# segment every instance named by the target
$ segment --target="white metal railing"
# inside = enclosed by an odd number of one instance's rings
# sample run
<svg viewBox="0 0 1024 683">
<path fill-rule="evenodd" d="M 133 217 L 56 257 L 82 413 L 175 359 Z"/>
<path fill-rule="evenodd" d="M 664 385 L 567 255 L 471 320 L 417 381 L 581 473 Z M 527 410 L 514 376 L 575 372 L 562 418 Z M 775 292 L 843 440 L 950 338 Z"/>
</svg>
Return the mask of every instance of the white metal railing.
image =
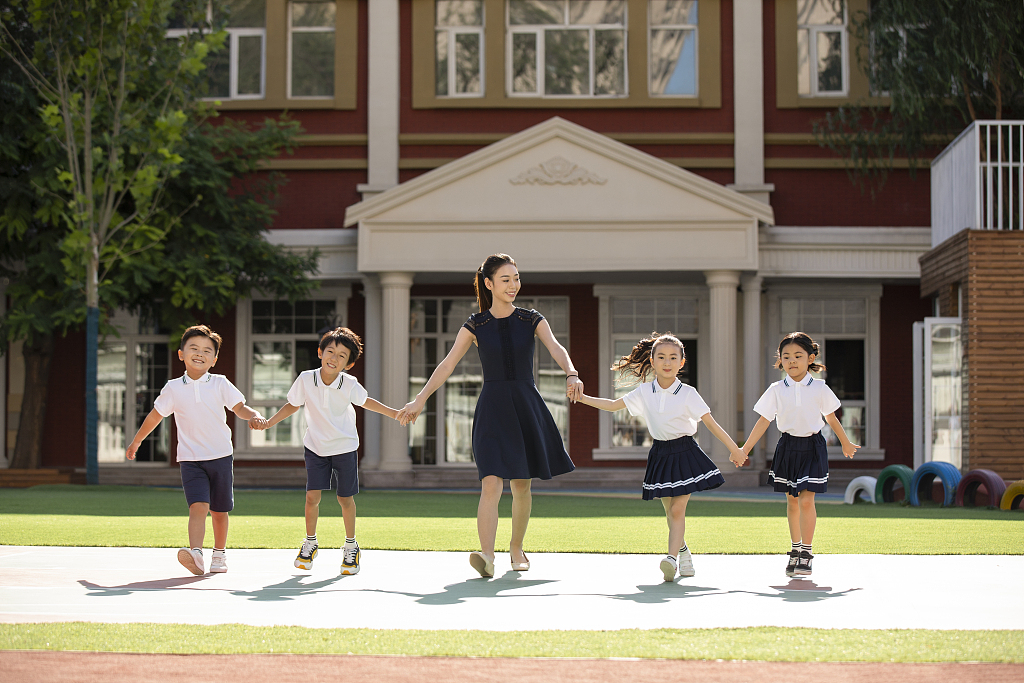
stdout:
<svg viewBox="0 0 1024 683">
<path fill-rule="evenodd" d="M 932 246 L 936 246 L 964 229 L 1024 230 L 1024 121 L 989 121 L 974 121 L 932 161 L 931 168 L 931 200 Z"/>
</svg>

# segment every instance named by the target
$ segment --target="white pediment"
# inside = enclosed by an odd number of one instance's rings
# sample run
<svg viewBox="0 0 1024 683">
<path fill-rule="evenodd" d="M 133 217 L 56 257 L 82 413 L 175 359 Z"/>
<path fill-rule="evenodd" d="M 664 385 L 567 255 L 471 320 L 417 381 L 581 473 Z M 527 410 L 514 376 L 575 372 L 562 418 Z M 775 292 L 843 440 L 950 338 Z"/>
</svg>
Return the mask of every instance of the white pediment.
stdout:
<svg viewBox="0 0 1024 683">
<path fill-rule="evenodd" d="M 345 225 L 359 224 L 358 258 L 360 271 L 407 270 L 417 272 L 474 269 L 485 255 L 499 251 L 511 254 L 530 271 L 605 270 L 702 270 L 718 268 L 757 269 L 757 225 L 775 223 L 771 207 L 645 153 L 560 118 L 553 118 L 348 208 Z"/>
</svg>

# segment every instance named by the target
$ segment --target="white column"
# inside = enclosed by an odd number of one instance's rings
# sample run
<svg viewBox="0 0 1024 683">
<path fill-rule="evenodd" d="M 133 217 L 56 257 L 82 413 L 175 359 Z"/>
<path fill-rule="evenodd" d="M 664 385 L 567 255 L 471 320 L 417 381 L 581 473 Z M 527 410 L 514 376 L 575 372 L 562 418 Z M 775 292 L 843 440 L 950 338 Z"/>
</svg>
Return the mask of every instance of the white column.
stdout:
<svg viewBox="0 0 1024 683">
<path fill-rule="evenodd" d="M 753 410 L 753 406 L 765 387 L 763 386 L 761 321 L 761 291 L 764 277 L 754 275 L 744 277 L 742 281 L 743 303 L 744 348 L 743 350 L 744 364 L 743 398 L 742 413 L 744 417 L 744 435 L 748 435 L 759 417 Z M 754 469 L 761 471 L 766 465 L 763 444 L 759 444 L 751 454 Z"/>
<path fill-rule="evenodd" d="M 381 352 L 383 341 L 381 326 L 382 309 L 381 304 L 381 288 L 378 278 L 371 274 L 364 277 L 363 286 L 365 313 L 364 336 L 364 385 L 371 397 L 382 397 L 381 366 Z M 381 461 L 381 440 L 382 416 L 371 411 L 364 411 L 364 456 L 360 466 L 364 469 L 378 469 Z"/>
<path fill-rule="evenodd" d="M 410 289 L 413 281 L 413 274 L 406 272 L 387 272 L 379 274 L 382 293 L 381 342 L 381 396 L 385 404 L 398 409 L 405 405 L 408 399 Z M 385 420 L 381 430 L 381 453 L 379 469 L 389 471 L 410 471 L 412 466 L 408 453 L 408 431 L 393 420 Z"/>
<path fill-rule="evenodd" d="M 737 392 L 736 345 L 737 289 L 739 283 L 740 271 L 726 270 L 704 271 L 710 294 L 710 347 L 708 355 L 710 362 L 710 396 L 706 396 L 713 417 L 728 434 L 735 437 L 736 431 L 736 396 Z M 710 456 L 725 474 L 734 468 L 728 460 L 728 450 L 716 439 L 712 438 Z"/>
<path fill-rule="evenodd" d="M 769 195 L 775 186 L 764 183 L 764 72 L 762 30 L 762 0 L 734 0 L 733 8 L 734 82 L 734 134 L 735 183 L 728 187 L 765 203 L 769 203 Z"/>
<path fill-rule="evenodd" d="M 368 183 L 357 187 L 365 199 L 398 184 L 400 75 L 399 48 L 399 13 L 398 0 L 371 0 L 368 4 L 368 151 Z"/>
</svg>

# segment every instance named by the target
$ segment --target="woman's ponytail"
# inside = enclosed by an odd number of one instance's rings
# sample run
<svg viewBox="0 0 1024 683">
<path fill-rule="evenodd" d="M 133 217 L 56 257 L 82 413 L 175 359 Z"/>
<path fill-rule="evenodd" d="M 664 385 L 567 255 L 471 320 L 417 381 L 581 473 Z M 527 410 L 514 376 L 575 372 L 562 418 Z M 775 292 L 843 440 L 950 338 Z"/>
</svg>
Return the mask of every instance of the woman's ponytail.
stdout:
<svg viewBox="0 0 1024 683">
<path fill-rule="evenodd" d="M 516 265 L 514 259 L 510 256 L 506 254 L 493 254 L 487 258 L 476 272 L 474 278 L 474 288 L 479 308 L 481 312 L 489 310 L 493 300 L 491 291 L 486 288 L 485 279 L 493 279 L 495 272 L 504 265 Z"/>
</svg>

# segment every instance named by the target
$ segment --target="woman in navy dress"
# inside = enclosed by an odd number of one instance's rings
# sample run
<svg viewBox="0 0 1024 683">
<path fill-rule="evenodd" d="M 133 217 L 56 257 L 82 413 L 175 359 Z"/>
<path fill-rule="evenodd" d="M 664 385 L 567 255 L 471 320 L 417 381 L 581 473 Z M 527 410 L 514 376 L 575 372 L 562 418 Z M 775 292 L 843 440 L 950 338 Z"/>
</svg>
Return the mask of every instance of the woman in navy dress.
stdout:
<svg viewBox="0 0 1024 683">
<path fill-rule="evenodd" d="M 560 433 L 534 382 L 533 361 L 536 335 L 567 376 L 567 397 L 574 402 L 583 395 L 583 385 L 565 349 L 555 338 L 548 323 L 539 312 L 515 307 L 514 302 L 521 286 L 514 259 L 503 253 L 488 257 L 477 272 L 474 282 L 480 312 L 471 316 L 460 330 L 451 351 L 437 367 L 420 393 L 400 411 L 398 418 L 403 426 L 415 420 L 431 394 L 445 382 L 473 343 L 478 346 L 485 380 L 475 410 L 472 438 L 474 455 L 481 483 L 481 495 L 477 517 L 481 551 L 470 554 L 470 563 L 484 578 L 493 576 L 498 510 L 504 479 L 509 479 L 513 497 L 510 551 L 513 571 L 529 570 L 529 561 L 523 551 L 523 543 L 532 507 L 531 478 L 547 479 L 572 471 L 574 466 L 564 448 Z"/>
</svg>

